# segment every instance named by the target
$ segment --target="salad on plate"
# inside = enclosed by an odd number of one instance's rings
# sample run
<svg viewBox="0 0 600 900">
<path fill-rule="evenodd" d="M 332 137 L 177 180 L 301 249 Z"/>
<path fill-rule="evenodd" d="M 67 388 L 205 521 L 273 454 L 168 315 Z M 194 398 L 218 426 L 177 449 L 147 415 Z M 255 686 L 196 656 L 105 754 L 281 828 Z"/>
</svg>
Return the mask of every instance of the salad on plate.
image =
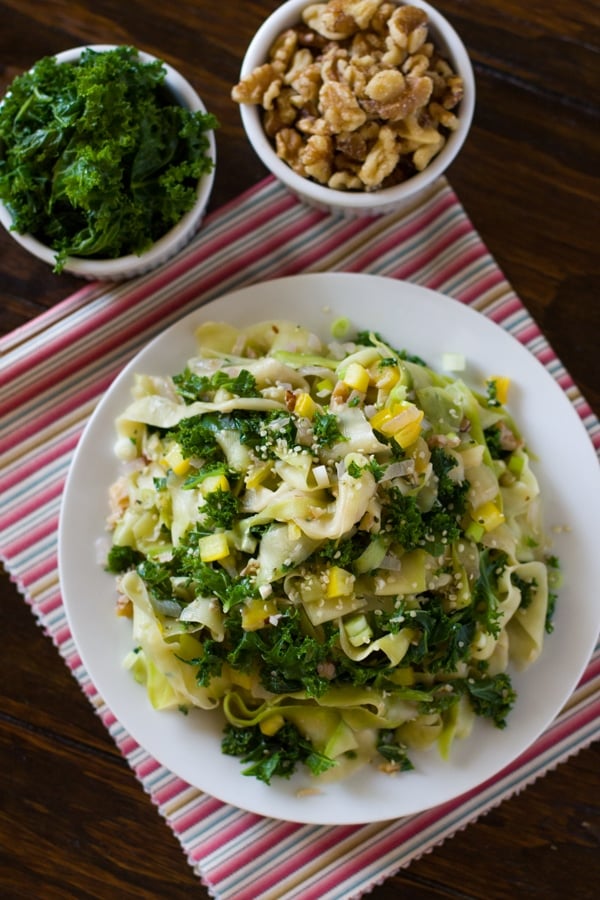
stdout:
<svg viewBox="0 0 600 900">
<path fill-rule="evenodd" d="M 537 660 L 551 627 L 560 570 L 544 533 L 539 489 L 525 439 L 507 409 L 509 379 L 498 373 L 475 389 L 460 378 L 465 361 L 455 355 L 442 374 L 372 331 L 348 335 L 349 323 L 338 323 L 329 342 L 291 321 L 271 319 L 243 329 L 223 322 L 204 322 L 196 330 L 197 352 L 175 375 L 136 374 L 131 402 L 118 417 L 115 451 L 123 466 L 110 491 L 110 547 L 104 564 L 116 577 L 118 614 L 132 617 L 132 649 L 124 661 L 157 709 L 222 709 L 225 722 L 221 750 L 242 760 L 243 772 L 267 783 L 304 767 L 319 780 L 344 777 L 366 764 L 389 774 L 413 768 L 412 752 L 434 747 L 447 759 L 455 740 L 468 738 L 477 717 L 503 729 L 517 697 L 509 673 Z"/>
</svg>

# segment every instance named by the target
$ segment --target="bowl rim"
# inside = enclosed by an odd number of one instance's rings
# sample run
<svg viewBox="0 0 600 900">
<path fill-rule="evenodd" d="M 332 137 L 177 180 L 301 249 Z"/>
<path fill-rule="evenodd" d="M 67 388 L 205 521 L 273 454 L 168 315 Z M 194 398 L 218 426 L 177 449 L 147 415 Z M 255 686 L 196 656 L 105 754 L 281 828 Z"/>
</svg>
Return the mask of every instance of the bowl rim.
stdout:
<svg viewBox="0 0 600 900">
<path fill-rule="evenodd" d="M 132 273 L 142 273 L 154 268 L 179 249 L 185 236 L 196 227 L 203 215 L 213 188 L 216 164 L 216 142 L 214 132 L 211 128 L 206 133 L 209 144 L 208 152 L 213 162 L 212 169 L 199 178 L 195 203 L 170 230 L 163 235 L 141 254 L 130 254 L 110 259 L 69 256 L 65 261 L 63 271 L 74 275 L 101 280 L 131 277 Z M 206 114 L 207 110 L 200 96 L 187 79 L 165 61 L 136 47 L 136 53 L 143 62 L 160 61 L 166 71 L 165 82 L 177 102 L 194 112 L 199 111 Z M 20 233 L 12 229 L 12 214 L 0 199 L 0 222 L 12 238 L 34 256 L 51 265 L 55 264 L 56 251 L 29 233 Z M 61 64 L 75 62 L 86 49 L 96 52 L 106 52 L 129 44 L 83 44 L 51 55 Z M 29 71 L 35 67 L 36 61 Z"/>
<path fill-rule="evenodd" d="M 374 191 L 357 192 L 337 190 L 313 181 L 294 172 L 289 165 L 279 158 L 264 131 L 258 104 L 240 104 L 240 116 L 249 141 L 265 167 L 293 191 L 317 204 L 321 203 L 349 211 L 358 210 L 369 211 L 407 200 L 424 189 L 442 174 L 454 160 L 466 139 L 474 116 L 476 88 L 473 67 L 467 50 L 459 34 L 445 16 L 424 0 L 392 0 L 397 5 L 412 5 L 422 8 L 427 14 L 436 45 L 440 47 L 463 79 L 465 92 L 460 104 L 459 127 L 449 137 L 442 151 L 421 171 L 400 184 Z M 249 44 L 241 65 L 240 79 L 247 76 L 258 66 L 264 63 L 267 50 L 277 35 L 300 20 L 300 11 L 310 5 L 310 0 L 285 0 L 260 26 Z"/>
</svg>

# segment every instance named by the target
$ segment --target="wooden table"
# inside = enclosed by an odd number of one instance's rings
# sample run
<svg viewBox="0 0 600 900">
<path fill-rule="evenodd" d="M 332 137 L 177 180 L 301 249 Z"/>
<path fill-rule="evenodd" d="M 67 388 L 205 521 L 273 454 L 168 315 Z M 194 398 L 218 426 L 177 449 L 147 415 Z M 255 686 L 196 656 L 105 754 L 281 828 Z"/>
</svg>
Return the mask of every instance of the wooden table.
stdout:
<svg viewBox="0 0 600 900">
<path fill-rule="evenodd" d="M 480 235 L 594 409 L 600 414 L 598 258 L 600 176 L 598 172 L 599 15 L 597 6 L 585 0 L 548 0 L 540 5 L 507 0 L 441 0 L 437 4 L 460 31 L 474 62 L 478 95 L 474 125 L 466 147 L 448 175 Z M 184 859 L 178 844 L 149 801 L 49 640 L 45 638 L 22 599 L 3 573 L 0 651 L 0 895 L 7 898 L 208 897 Z M 228 99 L 247 43 L 265 15 L 278 5 L 274 0 L 160 2 L 156 0 L 97 0 L 92 4 L 67 0 L 0 0 L 0 91 L 40 57 L 85 43 L 130 43 L 175 65 L 195 86 L 220 121 L 217 177 L 210 208 L 215 209 L 266 174 L 244 138 L 237 107 Z M 373 900 L 404 898 L 591 898 L 600 876 L 599 748 L 596 743 L 372 892 Z M 80 286 L 76 279 L 52 275 L 48 267 L 30 257 L 3 232 L 0 236 L 0 329 L 5 333 L 35 316 Z"/>
</svg>

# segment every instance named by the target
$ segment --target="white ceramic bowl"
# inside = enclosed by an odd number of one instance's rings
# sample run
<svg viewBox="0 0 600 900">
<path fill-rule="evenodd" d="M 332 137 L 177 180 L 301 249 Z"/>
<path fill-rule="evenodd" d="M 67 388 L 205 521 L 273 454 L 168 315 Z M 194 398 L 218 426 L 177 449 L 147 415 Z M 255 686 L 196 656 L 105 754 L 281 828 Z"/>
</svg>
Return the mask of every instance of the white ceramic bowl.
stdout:
<svg viewBox="0 0 600 900">
<path fill-rule="evenodd" d="M 199 181 L 195 204 L 172 229 L 159 239 L 146 251 L 139 255 L 133 254 L 113 259 L 93 259 L 70 257 L 66 260 L 63 271 L 91 280 L 119 281 L 143 274 L 155 268 L 173 256 L 189 242 L 199 227 L 204 216 L 213 186 L 215 170 L 215 164 Z M 177 103 L 194 112 L 207 113 L 204 104 L 189 82 L 168 64 L 162 63 L 166 72 L 165 84 Z M 29 234 L 21 234 L 11 229 L 12 217 L 5 205 L 0 201 L 0 221 L 12 237 L 31 254 L 53 266 L 55 262 L 55 251 Z M 55 58 L 60 63 L 71 63 L 76 61 L 87 47 L 81 46 L 57 54 Z M 208 131 L 209 153 L 214 163 L 216 162 L 216 145 L 213 131 Z M 90 45 L 90 49 L 99 52 L 105 52 L 114 49 L 114 45 Z M 155 61 L 155 56 L 139 51 L 139 58 L 145 62 Z"/>
<path fill-rule="evenodd" d="M 278 156 L 262 125 L 260 106 L 249 104 L 240 104 L 240 113 L 247 136 L 254 150 L 267 169 L 302 200 L 318 208 L 350 215 L 377 215 L 409 207 L 418 194 L 430 186 L 450 165 L 460 150 L 469 132 L 475 106 L 475 81 L 472 67 L 466 48 L 455 30 L 439 12 L 423 0 L 411 0 L 409 5 L 421 7 L 428 14 L 430 38 L 464 81 L 464 96 L 456 113 L 459 120 L 458 128 L 450 134 L 444 147 L 425 169 L 398 185 L 369 192 L 345 191 L 330 188 L 297 174 Z M 269 50 L 277 36 L 287 29 L 300 23 L 302 10 L 310 4 L 310 0 L 286 0 L 258 29 L 248 48 L 241 67 L 240 78 L 244 78 L 267 60 Z"/>
</svg>

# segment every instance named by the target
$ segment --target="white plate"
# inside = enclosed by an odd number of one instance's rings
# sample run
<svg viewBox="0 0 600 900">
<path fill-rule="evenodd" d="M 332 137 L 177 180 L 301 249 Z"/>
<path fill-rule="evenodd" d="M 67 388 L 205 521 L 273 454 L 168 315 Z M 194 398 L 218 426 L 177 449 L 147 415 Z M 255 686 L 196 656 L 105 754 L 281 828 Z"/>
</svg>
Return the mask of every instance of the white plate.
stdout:
<svg viewBox="0 0 600 900">
<path fill-rule="evenodd" d="M 521 344 L 483 315 L 441 295 L 412 284 L 368 275 L 331 273 L 301 275 L 246 287 L 201 307 L 158 336 L 122 372 L 97 407 L 76 450 L 63 497 L 59 531 L 59 565 L 63 597 L 71 630 L 84 664 L 94 684 L 122 725 L 152 756 L 189 783 L 229 803 L 263 815 L 309 823 L 351 824 L 397 818 L 451 800 L 495 775 L 534 742 L 555 717 L 575 687 L 594 648 L 600 617 L 597 595 L 600 573 L 597 536 L 600 532 L 600 474 L 592 444 L 570 401 L 542 366 Z M 455 743 L 450 761 L 443 762 L 435 750 L 412 756 L 416 771 L 388 777 L 368 768 L 355 777 L 325 786 L 319 794 L 296 796 L 299 789 L 310 785 L 310 776 L 296 773 L 290 781 L 278 779 L 269 786 L 242 774 L 239 760 L 220 753 L 221 715 L 199 711 L 184 717 L 180 712 L 156 712 L 150 707 L 144 690 L 121 665 L 131 645 L 130 622 L 114 614 L 114 579 L 98 565 L 96 544 L 104 534 L 108 489 L 119 469 L 113 453 L 115 418 L 129 402 L 133 372 L 175 374 L 195 352 L 194 327 L 203 320 L 224 320 L 240 326 L 270 318 L 292 319 L 329 338 L 331 323 L 343 315 L 358 329 L 378 330 L 395 347 L 421 355 L 434 368 L 441 369 L 443 353 L 463 352 L 469 361 L 465 379 L 475 387 L 491 374 L 505 373 L 511 377 L 510 408 L 540 462 L 536 468 L 545 501 L 545 521 L 564 572 L 565 587 L 561 590 L 553 634 L 548 637 L 542 657 L 527 672 L 513 676 L 519 697 L 503 731 L 481 720 L 470 739 Z"/>
</svg>

